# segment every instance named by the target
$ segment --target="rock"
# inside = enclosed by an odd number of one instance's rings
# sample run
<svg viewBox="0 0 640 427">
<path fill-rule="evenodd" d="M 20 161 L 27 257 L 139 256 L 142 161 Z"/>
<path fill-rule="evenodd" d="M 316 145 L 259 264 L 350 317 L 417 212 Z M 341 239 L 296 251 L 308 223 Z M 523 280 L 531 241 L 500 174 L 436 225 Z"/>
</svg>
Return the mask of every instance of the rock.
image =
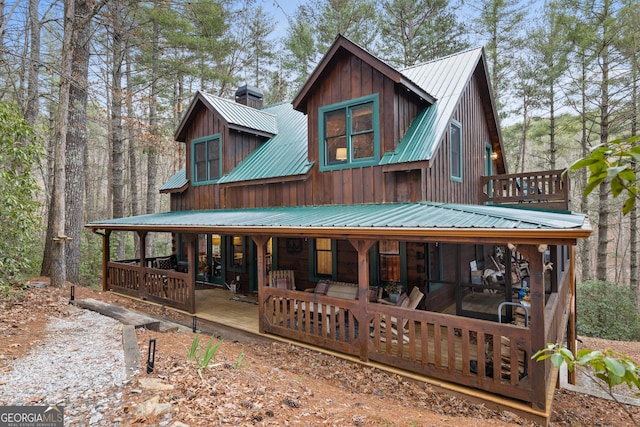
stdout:
<svg viewBox="0 0 640 427">
<path fill-rule="evenodd" d="M 163 383 L 161 379 L 155 378 L 139 378 L 138 381 L 141 387 L 145 389 L 158 391 L 169 390 L 173 390 L 174 386 L 170 384 Z"/>
<path fill-rule="evenodd" d="M 37 288 L 46 288 L 46 283 L 42 282 L 30 282 L 30 287 Z"/>
<path fill-rule="evenodd" d="M 135 411 L 137 416 L 148 416 L 153 415 L 158 416 L 166 413 L 170 411 L 172 406 L 171 403 L 159 403 L 160 397 L 161 396 L 155 395 L 138 406 Z"/>
<path fill-rule="evenodd" d="M 62 310 L 61 314 L 64 316 L 69 316 L 81 314 L 83 310 L 74 305 L 68 305 Z"/>
<path fill-rule="evenodd" d="M 90 417 L 89 425 L 94 425 L 96 424 L 103 419 L 103 415 L 100 413 L 96 413 Z"/>
<path fill-rule="evenodd" d="M 175 421 L 171 426 L 172 427 L 191 427 L 187 424 L 183 423 L 179 421 Z"/>
</svg>

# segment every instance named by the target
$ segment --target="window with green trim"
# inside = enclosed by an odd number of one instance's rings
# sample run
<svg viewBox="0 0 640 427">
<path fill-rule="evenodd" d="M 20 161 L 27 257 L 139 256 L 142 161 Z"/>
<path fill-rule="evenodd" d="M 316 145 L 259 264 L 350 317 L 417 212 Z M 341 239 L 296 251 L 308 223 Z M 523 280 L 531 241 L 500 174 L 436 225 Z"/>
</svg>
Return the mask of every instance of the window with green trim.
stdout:
<svg viewBox="0 0 640 427">
<path fill-rule="evenodd" d="M 377 163 L 380 155 L 379 119 L 378 94 L 319 108 L 320 170 L 328 170 L 371 165 Z"/>
<path fill-rule="evenodd" d="M 220 178 L 222 168 L 221 155 L 222 147 L 220 134 L 213 135 L 193 140 L 192 147 L 193 147 L 192 158 L 192 182 L 197 185 L 213 182 Z"/>
<path fill-rule="evenodd" d="M 452 181 L 462 182 L 462 161 L 463 157 L 462 148 L 462 128 L 459 122 L 452 120 L 450 127 L 450 177 Z"/>
<path fill-rule="evenodd" d="M 314 250 L 314 260 L 315 270 L 314 272 L 316 277 L 332 277 L 333 271 L 333 261 L 332 240 L 328 238 L 319 238 L 315 239 Z"/>
</svg>

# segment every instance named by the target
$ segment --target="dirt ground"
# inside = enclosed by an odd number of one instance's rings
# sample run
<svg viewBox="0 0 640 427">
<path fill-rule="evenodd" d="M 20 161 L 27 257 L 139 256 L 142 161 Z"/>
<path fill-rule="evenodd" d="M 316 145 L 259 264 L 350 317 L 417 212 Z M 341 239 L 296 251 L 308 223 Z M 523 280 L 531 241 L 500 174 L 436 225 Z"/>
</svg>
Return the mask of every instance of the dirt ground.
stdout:
<svg viewBox="0 0 640 427">
<path fill-rule="evenodd" d="M 149 338 L 157 338 L 155 369 L 152 374 L 140 373 L 134 380 L 120 388 L 125 397 L 117 413 L 122 425 L 158 425 L 181 426 L 238 425 L 424 426 L 534 426 L 532 422 L 506 411 L 496 412 L 484 406 L 434 390 L 431 386 L 355 363 L 288 344 L 225 337 L 208 369 L 198 370 L 197 364 L 186 357 L 195 335 L 188 331 L 160 333 L 138 329 L 137 335 L 142 361 L 146 362 Z M 9 343 L 0 347 L 0 373 L 11 369 L 12 361 L 28 353 L 45 333 L 44 327 L 49 316 L 63 316 L 69 301 L 69 290 L 47 288 L 29 288 L 16 302 L 0 298 L 0 335 Z M 619 405 L 614 402 L 567 390 L 556 390 L 550 424 L 554 426 L 629 426 L 636 425 Z M 94 298 L 152 314 L 179 317 L 158 307 L 75 285 L 76 299 Z M 615 350 L 640 361 L 640 343 L 630 343 L 583 338 L 585 348 Z M 168 413 L 157 414 L 141 414 L 140 409 L 151 402 Z M 640 422 L 640 408 L 633 406 L 624 407 Z M 145 378 L 153 378 L 159 383 L 151 387 L 143 384 Z M 200 346 L 206 345 L 210 337 L 203 334 Z M 48 283 L 46 277 L 35 280 Z M 186 319 L 175 319 L 187 324 Z"/>
</svg>

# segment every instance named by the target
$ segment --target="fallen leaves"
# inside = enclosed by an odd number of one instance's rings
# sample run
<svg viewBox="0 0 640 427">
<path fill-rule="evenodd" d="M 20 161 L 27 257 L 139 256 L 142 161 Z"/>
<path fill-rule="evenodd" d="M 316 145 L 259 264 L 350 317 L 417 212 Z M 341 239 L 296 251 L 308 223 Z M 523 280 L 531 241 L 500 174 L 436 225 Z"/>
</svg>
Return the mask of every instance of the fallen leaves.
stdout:
<svg viewBox="0 0 640 427">
<path fill-rule="evenodd" d="M 400 376 L 289 344 L 280 343 L 256 344 L 224 342 L 209 369 L 204 369 L 202 380 L 198 375 L 196 365 L 186 357 L 194 334 L 173 332 L 162 334 L 138 329 L 137 335 L 142 361 L 146 360 L 148 338 L 159 338 L 154 373 L 150 375 L 142 373 L 122 389 L 126 403 L 118 411 L 122 425 L 147 425 L 156 423 L 169 414 L 172 426 L 247 425 L 323 425 L 338 426 L 453 425 L 486 426 L 533 425 L 513 413 L 494 411 L 484 406 L 434 390 L 429 385 L 408 380 Z M 68 291 L 46 288 L 27 290 L 25 299 L 15 302 L 0 301 L 0 305 L 4 310 L 0 325 L 0 334 L 8 339 L 8 345 L 0 346 L 0 371 L 10 369 L 11 361 L 29 351 L 36 351 L 45 333 L 46 315 L 69 316 Z M 556 392 L 551 424 L 555 426 L 598 425 L 633 425 L 614 403 L 571 392 L 561 390 Z M 76 298 L 94 298 L 162 316 L 161 308 L 112 294 L 76 286 Z M 145 412 L 142 407 L 163 408 L 169 411 L 158 417 L 155 409 Z M 235 369 L 240 354 L 244 354 L 242 367 Z M 87 331 L 87 342 L 91 342 L 91 331 Z M 148 387 L 142 385 L 149 379 L 153 385 Z M 636 347 L 623 347 L 634 352 Z"/>
</svg>

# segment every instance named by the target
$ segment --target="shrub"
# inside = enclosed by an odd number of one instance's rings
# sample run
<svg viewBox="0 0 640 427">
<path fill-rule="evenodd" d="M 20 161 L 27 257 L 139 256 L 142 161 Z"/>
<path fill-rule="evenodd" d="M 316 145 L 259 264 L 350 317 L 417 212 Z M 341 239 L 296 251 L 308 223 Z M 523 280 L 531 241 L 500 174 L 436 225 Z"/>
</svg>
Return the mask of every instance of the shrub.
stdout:
<svg viewBox="0 0 640 427">
<path fill-rule="evenodd" d="M 595 281 L 587 281 L 577 285 L 577 309 L 578 333 L 586 336 L 625 341 L 640 341 L 640 319 L 636 310 L 634 292 L 628 287 L 609 282 Z"/>
<path fill-rule="evenodd" d="M 82 254 L 79 273 L 80 275 L 80 282 L 85 285 L 96 289 L 100 287 L 102 272 L 102 238 L 99 236 L 87 230 L 82 230 L 81 251 Z"/>
<path fill-rule="evenodd" d="M 34 133 L 19 113 L 20 108 L 13 104 L 0 103 L 0 292 L 8 296 L 14 286 L 20 286 L 21 281 L 20 276 L 33 268 L 37 258 L 34 249 L 33 241 L 41 226 L 39 197 L 41 191 L 32 172 L 43 154 L 43 147 L 34 137 Z"/>
</svg>

